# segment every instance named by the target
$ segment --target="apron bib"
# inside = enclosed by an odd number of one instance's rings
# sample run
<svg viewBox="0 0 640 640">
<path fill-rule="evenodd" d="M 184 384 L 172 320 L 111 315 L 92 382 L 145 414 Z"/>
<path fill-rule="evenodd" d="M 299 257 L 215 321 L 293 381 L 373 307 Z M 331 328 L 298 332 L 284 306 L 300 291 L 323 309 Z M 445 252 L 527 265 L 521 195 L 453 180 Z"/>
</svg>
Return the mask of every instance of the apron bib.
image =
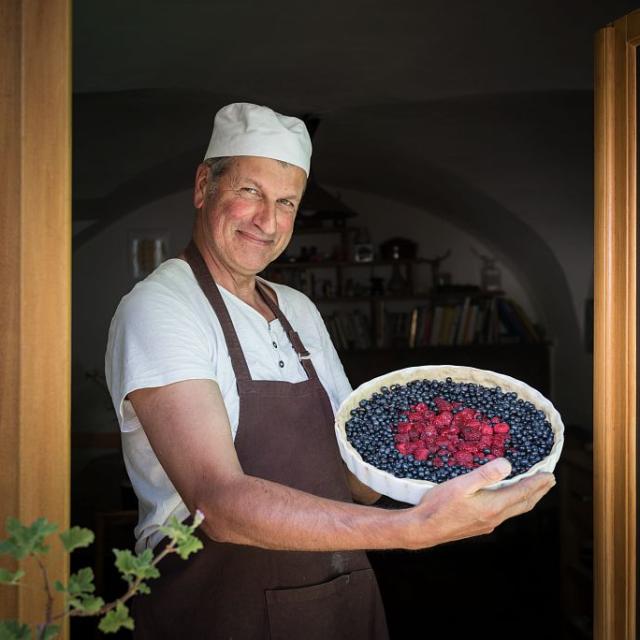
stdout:
<svg viewBox="0 0 640 640">
<path fill-rule="evenodd" d="M 326 552 L 276 551 L 241 545 L 215 542 L 200 533 L 204 548 L 185 561 L 173 554 L 162 560 L 158 567 L 161 577 L 150 582 L 151 594 L 134 598 L 135 639 L 140 640 L 173 640 L 177 638 L 205 640 L 384 640 L 388 637 L 384 612 L 376 580 L 366 555 L 363 551 Z M 186 258 L 221 324 L 236 378 L 239 397 L 239 423 L 235 441 L 235 448 L 244 472 L 325 498 L 347 502 L 352 501 L 334 432 L 332 407 L 309 356 L 300 339 L 278 307 L 257 282 L 258 291 L 282 325 L 307 374 L 308 380 L 296 383 L 252 379 L 234 327 L 221 295 L 198 249 L 191 243 L 185 252 Z"/>
</svg>

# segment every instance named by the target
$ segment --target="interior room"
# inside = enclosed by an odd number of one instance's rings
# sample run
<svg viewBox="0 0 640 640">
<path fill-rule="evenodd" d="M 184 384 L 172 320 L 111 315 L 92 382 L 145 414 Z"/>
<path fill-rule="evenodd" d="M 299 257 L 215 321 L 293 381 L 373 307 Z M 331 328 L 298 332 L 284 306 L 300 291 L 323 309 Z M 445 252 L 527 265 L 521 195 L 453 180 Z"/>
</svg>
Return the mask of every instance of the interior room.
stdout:
<svg viewBox="0 0 640 640">
<path fill-rule="evenodd" d="M 490 628 L 493 638 L 590 638 L 593 624 L 592 581 L 593 190 L 593 44 L 595 31 L 635 8 L 631 2 L 421 2 L 405 0 L 392 5 L 358 0 L 304 4 L 289 2 L 143 2 L 129 3 L 76 2 L 73 8 L 72 522 L 94 529 L 97 544 L 77 554 L 75 563 L 93 563 L 99 590 L 116 596 L 123 587 L 113 569 L 110 548 L 132 546 L 137 504 L 122 462 L 117 420 L 104 381 L 104 355 L 110 321 L 121 298 L 162 261 L 177 256 L 191 238 L 194 174 L 204 154 L 216 110 L 232 101 L 262 104 L 306 120 L 313 142 L 312 174 L 290 247 L 264 277 L 299 288 L 317 302 L 353 387 L 387 371 L 424 364 L 457 364 L 494 370 L 527 382 L 548 397 L 563 417 L 566 439 L 555 488 L 531 513 L 508 522 L 489 535 L 418 552 L 371 552 L 393 639 L 412 638 L 418 621 L 431 633 L 460 637 Z M 92 637 L 94 624 L 73 622 L 72 637 Z"/>
</svg>

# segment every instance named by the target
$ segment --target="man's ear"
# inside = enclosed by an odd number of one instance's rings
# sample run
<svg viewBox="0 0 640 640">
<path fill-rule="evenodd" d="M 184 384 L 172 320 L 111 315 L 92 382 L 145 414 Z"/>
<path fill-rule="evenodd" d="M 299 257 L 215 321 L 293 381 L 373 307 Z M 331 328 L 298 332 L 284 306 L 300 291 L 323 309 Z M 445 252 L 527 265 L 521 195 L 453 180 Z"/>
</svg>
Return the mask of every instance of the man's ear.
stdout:
<svg viewBox="0 0 640 640">
<path fill-rule="evenodd" d="M 201 209 L 205 201 L 208 183 L 209 168 L 205 163 L 201 163 L 198 167 L 196 172 L 195 181 L 193 201 L 194 207 L 197 209 Z"/>
</svg>

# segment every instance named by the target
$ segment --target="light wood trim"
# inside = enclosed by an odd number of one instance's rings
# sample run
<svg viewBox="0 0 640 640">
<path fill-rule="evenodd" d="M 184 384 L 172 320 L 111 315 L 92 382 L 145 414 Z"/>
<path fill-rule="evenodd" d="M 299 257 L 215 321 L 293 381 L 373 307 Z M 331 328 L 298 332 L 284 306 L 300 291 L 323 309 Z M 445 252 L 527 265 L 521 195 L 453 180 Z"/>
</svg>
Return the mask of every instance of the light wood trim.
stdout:
<svg viewBox="0 0 640 640">
<path fill-rule="evenodd" d="M 0 478 L 0 537 L 4 537 L 4 522 L 9 514 L 29 523 L 41 515 L 65 528 L 69 526 L 70 397 L 71 185 L 70 157 L 71 87 L 71 55 L 70 0 L 3 0 L 0 6 L 0 241 L 2 247 L 0 275 Z M 31 623 L 42 620 L 44 597 L 39 587 L 37 567 L 28 566 L 30 587 L 12 588 L 0 587 L 0 618 L 15 618 Z M 46 562 L 51 578 L 67 581 L 68 561 L 59 544 L 54 544 Z"/>
<path fill-rule="evenodd" d="M 7 515 L 18 513 L 18 493 L 10 489 L 15 483 L 19 470 L 19 461 L 16 453 L 19 449 L 19 432 L 15 427 L 19 410 L 19 393 L 14 381 L 19 369 L 19 343 L 20 333 L 19 310 L 19 238 L 20 228 L 13 218 L 15 212 L 20 211 L 20 137 L 11 133 L 20 131 L 20 47 L 13 34 L 20 31 L 20 8 L 18 2 L 0 2 L 0 149 L 0 266 L 0 440 L 2 444 L 0 451 L 0 537 L 4 538 L 4 525 Z M 0 619 L 13 617 L 12 613 L 17 609 L 17 590 L 0 587 Z M 3 566 L 7 566 L 6 561 L 0 557 Z"/>
<path fill-rule="evenodd" d="M 594 442 L 594 637 L 598 640 L 636 639 L 636 288 L 636 200 L 635 47 L 627 43 L 627 19 L 625 18 L 598 32 L 596 39 L 595 100 L 595 230 Z"/>
</svg>

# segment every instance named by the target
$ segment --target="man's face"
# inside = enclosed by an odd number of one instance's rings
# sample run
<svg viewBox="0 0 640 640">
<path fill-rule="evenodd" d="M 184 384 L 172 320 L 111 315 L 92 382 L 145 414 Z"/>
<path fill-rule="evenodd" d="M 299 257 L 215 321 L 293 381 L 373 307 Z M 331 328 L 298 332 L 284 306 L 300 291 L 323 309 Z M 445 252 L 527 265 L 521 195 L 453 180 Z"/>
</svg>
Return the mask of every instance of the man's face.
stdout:
<svg viewBox="0 0 640 640">
<path fill-rule="evenodd" d="M 234 159 L 224 175 L 220 177 L 216 188 L 212 194 L 208 178 L 209 169 L 204 165 L 200 166 L 197 173 L 194 203 L 202 218 L 199 225 L 207 248 L 220 267 L 234 275 L 245 276 L 257 274 L 281 254 L 290 241 L 296 214 L 306 183 L 306 174 L 301 168 L 268 158 L 248 156 L 242 156 Z"/>
</svg>

